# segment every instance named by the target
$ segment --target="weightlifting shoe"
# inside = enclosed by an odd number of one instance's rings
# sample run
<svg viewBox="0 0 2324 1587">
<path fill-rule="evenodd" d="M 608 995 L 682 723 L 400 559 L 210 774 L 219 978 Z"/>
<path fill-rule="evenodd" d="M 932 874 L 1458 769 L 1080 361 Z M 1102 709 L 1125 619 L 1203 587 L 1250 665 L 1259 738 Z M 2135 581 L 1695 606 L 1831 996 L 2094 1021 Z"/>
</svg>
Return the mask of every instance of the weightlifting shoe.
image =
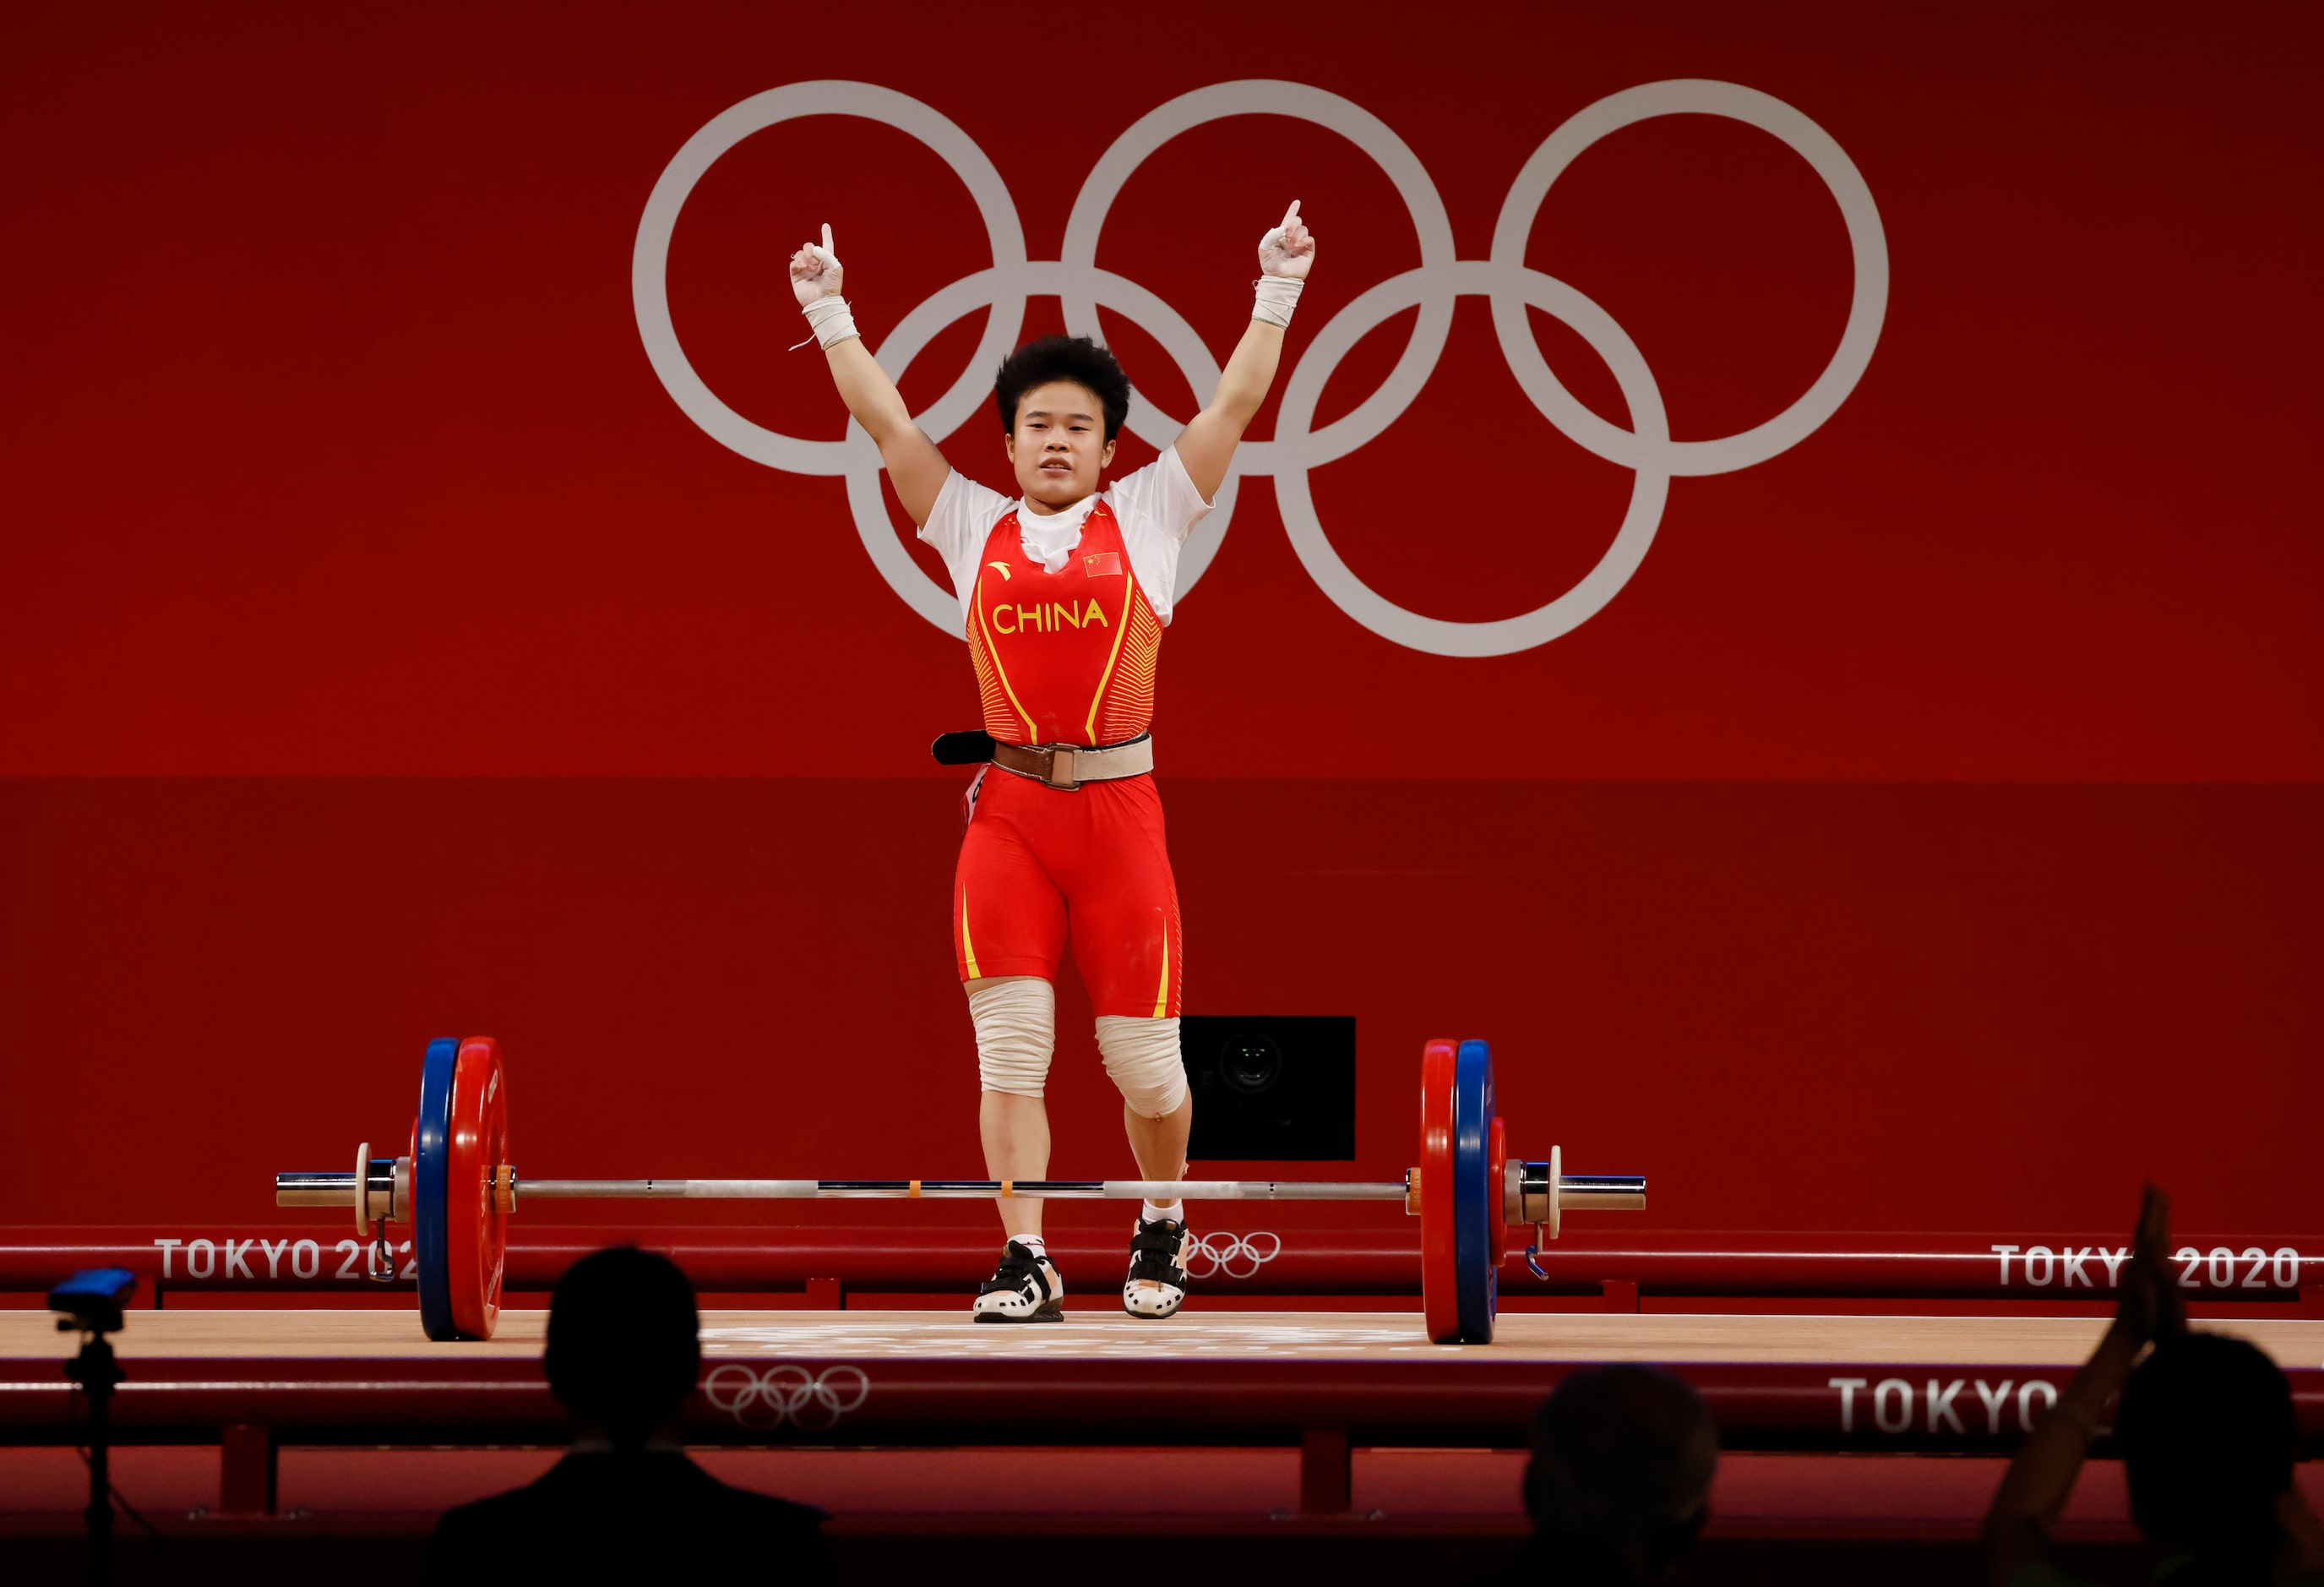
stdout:
<svg viewBox="0 0 2324 1587">
<path fill-rule="evenodd" d="M 1003 1256 L 993 1277 L 981 1286 L 973 1306 L 973 1320 L 979 1324 L 1062 1323 L 1063 1285 L 1052 1262 L 1013 1239 L 1006 1243 Z"/>
<path fill-rule="evenodd" d="M 1123 1310 L 1133 1317 L 1157 1321 L 1175 1315 L 1185 1300 L 1188 1279 L 1184 1265 L 1193 1240 L 1183 1221 L 1176 1219 L 1147 1220 L 1140 1216 L 1136 1223 L 1130 1247 L 1130 1264 L 1122 1292 Z"/>
</svg>

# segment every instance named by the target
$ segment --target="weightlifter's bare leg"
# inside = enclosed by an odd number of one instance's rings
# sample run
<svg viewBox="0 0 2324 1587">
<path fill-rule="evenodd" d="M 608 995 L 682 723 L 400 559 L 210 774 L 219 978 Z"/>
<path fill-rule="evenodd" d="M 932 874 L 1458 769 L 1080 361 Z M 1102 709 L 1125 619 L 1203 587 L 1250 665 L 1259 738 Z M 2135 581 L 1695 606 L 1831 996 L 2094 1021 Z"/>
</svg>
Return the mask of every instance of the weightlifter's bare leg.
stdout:
<svg viewBox="0 0 2324 1587">
<path fill-rule="evenodd" d="M 1153 1180 L 1176 1180 L 1184 1177 L 1187 1167 L 1185 1151 L 1190 1136 L 1193 1105 L 1191 1093 L 1170 1112 L 1157 1119 L 1145 1116 L 1125 1103 L 1123 1114 L 1125 1132 L 1143 1178 Z"/>
<path fill-rule="evenodd" d="M 1145 1179 L 1175 1183 L 1184 1177 L 1194 1104 L 1185 1076 L 1177 1019 L 1102 1014 L 1097 1020 L 1098 1043 L 1109 1072 L 1124 1096 L 1124 1131 Z M 1134 1223 L 1129 1274 L 1123 1288 L 1124 1310 L 1134 1316 L 1157 1320 L 1174 1315 L 1186 1298 L 1185 1264 L 1191 1241 L 1183 1201 L 1173 1192 L 1146 1200 Z"/>
<path fill-rule="evenodd" d="M 1032 1180 L 1047 1178 L 1051 1137 L 1043 1099 L 985 1090 L 980 1101 L 980 1130 L 988 1178 L 1009 1180 Z M 1043 1203 L 1038 1199 L 997 1198 L 996 1204 L 1005 1232 L 1010 1238 L 1041 1235 Z"/>
<path fill-rule="evenodd" d="M 989 1177 L 1001 1181 L 1047 1178 L 1052 1140 L 1042 1093 L 1054 1047 L 1054 989 L 1037 976 L 976 977 L 964 983 L 975 1024 L 982 1083 L 978 1126 Z M 1007 1241 L 994 1277 L 981 1287 L 972 1313 L 977 1322 L 1019 1323 L 1062 1320 L 1063 1285 L 1041 1238 L 1042 1204 L 1038 1199 L 995 1198 Z"/>
<path fill-rule="evenodd" d="M 1047 1008 L 993 1010 L 979 1023 L 980 1066 L 987 1083 L 980 1100 L 980 1135 L 989 1178 L 1011 1180 L 1046 1178 L 1052 1141 L 1043 1096 L 994 1088 L 995 1084 L 1023 1084 L 1038 1091 L 1053 1040 L 1053 999 Z M 996 1197 L 996 1205 L 1007 1236 L 1041 1235 L 1042 1202 Z M 975 1008 L 978 993 L 992 989 L 1024 985 L 1047 991 L 1038 976 L 1010 975 L 973 978 L 961 983 Z M 1046 1016 L 1050 1028 L 1040 1029 Z"/>
</svg>

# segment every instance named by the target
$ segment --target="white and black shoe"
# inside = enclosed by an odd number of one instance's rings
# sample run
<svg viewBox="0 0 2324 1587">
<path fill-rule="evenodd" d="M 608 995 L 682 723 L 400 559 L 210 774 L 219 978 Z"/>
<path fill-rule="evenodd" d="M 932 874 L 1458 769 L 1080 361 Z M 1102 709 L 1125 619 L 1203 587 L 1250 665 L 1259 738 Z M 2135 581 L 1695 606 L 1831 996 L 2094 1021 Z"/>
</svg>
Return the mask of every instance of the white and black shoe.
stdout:
<svg viewBox="0 0 2324 1587">
<path fill-rule="evenodd" d="M 973 1321 L 979 1324 L 1062 1323 L 1063 1285 L 1056 1269 L 1048 1259 L 1011 1239 L 992 1278 L 981 1285 L 972 1309 Z"/>
<path fill-rule="evenodd" d="M 1141 1216 L 1136 1223 L 1130 1247 L 1130 1264 L 1122 1292 L 1123 1307 L 1128 1315 L 1157 1321 L 1174 1315 L 1185 1303 L 1188 1283 L 1185 1264 L 1192 1239 L 1183 1221 L 1175 1219 L 1147 1220 Z"/>
</svg>

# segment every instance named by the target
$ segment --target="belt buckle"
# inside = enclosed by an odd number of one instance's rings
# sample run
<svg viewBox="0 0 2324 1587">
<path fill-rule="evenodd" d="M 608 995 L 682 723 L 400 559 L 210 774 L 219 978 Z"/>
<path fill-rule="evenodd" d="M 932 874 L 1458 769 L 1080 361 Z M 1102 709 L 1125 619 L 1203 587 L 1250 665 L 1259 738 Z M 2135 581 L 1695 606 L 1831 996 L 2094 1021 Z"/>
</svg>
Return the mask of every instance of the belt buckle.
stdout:
<svg viewBox="0 0 2324 1587">
<path fill-rule="evenodd" d="M 1063 791 L 1076 791 L 1080 785 L 1075 774 L 1075 747 L 1069 745 L 1047 746 L 1037 752 L 1044 756 L 1044 768 L 1041 779 L 1045 786 Z"/>
</svg>

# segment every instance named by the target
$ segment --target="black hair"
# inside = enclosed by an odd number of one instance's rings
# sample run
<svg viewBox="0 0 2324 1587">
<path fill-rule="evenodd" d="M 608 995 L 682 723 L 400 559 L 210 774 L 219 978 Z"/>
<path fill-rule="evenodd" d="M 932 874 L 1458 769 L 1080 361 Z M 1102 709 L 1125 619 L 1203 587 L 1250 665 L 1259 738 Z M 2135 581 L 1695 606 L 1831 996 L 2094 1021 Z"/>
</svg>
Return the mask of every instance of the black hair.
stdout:
<svg viewBox="0 0 2324 1587">
<path fill-rule="evenodd" d="M 634 1451 L 678 1410 L 694 1389 L 699 1368 L 698 1320 L 694 1292 L 684 1274 L 668 1259 L 628 1246 L 594 1251 L 570 1267 L 554 1287 L 543 1365 L 554 1397 L 573 1414 L 603 1422 L 617 1449 Z"/>
<path fill-rule="evenodd" d="M 1716 1469 L 1718 1435 L 1710 1411 L 1694 1389 L 1674 1374 L 1644 1365 L 1626 1363 L 1574 1371 L 1563 1379 L 1535 1416 L 1524 1492 L 1528 1513 L 1539 1533 L 1592 1539 L 1603 1546 L 1636 1546 L 1655 1569 L 1664 1569 L 1691 1548 L 1705 1518 L 1704 1501 Z"/>
<path fill-rule="evenodd" d="M 2117 1420 L 2134 1518 L 2152 1541 L 2191 1549 L 2212 1568 L 2245 1565 L 2261 1581 L 2275 1544 L 2274 1501 L 2292 1483 L 2297 1429 L 2289 1383 L 2272 1359 L 2246 1340 L 2199 1332 L 2167 1339 L 2132 1373 L 2122 1392 Z"/>
<path fill-rule="evenodd" d="M 1088 337 L 1049 336 L 1019 346 L 1003 361 L 995 379 L 995 402 L 1004 434 L 1013 434 L 1019 403 L 1025 392 L 1050 382 L 1067 381 L 1083 385 L 1097 395 L 1102 407 L 1105 440 L 1114 442 L 1126 420 L 1131 383 L 1111 351 Z"/>
</svg>

